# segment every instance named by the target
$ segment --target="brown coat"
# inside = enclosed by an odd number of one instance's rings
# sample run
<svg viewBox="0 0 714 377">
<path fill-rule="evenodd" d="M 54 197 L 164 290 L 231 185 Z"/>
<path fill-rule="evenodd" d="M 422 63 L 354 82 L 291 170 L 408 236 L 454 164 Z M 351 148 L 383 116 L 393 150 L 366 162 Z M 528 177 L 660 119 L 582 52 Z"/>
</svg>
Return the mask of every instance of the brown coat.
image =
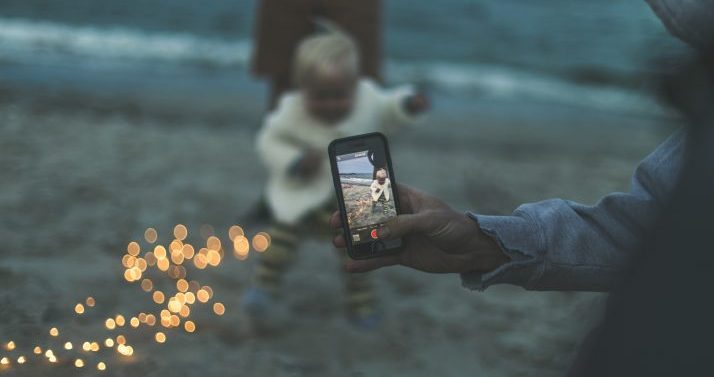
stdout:
<svg viewBox="0 0 714 377">
<path fill-rule="evenodd" d="M 255 34 L 256 41 L 252 63 L 253 74 L 266 77 L 274 81 L 290 83 L 291 65 L 294 51 L 300 41 L 315 31 L 316 27 L 313 21 L 314 17 L 322 17 L 334 22 L 355 39 L 361 54 L 361 74 L 381 81 L 382 42 L 381 37 L 381 0 L 261 0 L 258 5 L 258 10 Z"/>
</svg>

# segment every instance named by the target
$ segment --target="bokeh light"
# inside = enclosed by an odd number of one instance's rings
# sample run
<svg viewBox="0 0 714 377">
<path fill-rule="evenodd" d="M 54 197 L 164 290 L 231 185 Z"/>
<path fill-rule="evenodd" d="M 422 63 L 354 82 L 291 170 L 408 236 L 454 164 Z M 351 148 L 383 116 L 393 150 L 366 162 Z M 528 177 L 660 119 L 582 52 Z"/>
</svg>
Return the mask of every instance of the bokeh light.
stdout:
<svg viewBox="0 0 714 377">
<path fill-rule="evenodd" d="M 156 242 L 158 237 L 157 231 L 153 228 L 147 228 L 144 234 L 145 239 L 148 243 L 152 244 Z"/>
<path fill-rule="evenodd" d="M 188 234 L 188 230 L 185 225 L 181 224 L 177 224 L 174 228 L 173 233 L 175 238 L 182 241 L 186 238 Z"/>
<path fill-rule="evenodd" d="M 140 252 L 141 249 L 139 244 L 137 242 L 133 241 L 129 243 L 127 247 L 127 254 L 131 255 L 132 256 L 137 256 Z"/>
<path fill-rule="evenodd" d="M 252 245 L 254 249 L 258 252 L 263 252 L 267 250 L 270 244 L 270 239 L 267 233 L 261 232 L 260 232 L 253 237 L 252 241 Z"/>
<path fill-rule="evenodd" d="M 222 316 L 225 312 L 225 307 L 222 303 L 218 302 L 216 302 L 215 304 L 214 302 L 213 309 L 214 313 L 220 316 Z"/>
</svg>

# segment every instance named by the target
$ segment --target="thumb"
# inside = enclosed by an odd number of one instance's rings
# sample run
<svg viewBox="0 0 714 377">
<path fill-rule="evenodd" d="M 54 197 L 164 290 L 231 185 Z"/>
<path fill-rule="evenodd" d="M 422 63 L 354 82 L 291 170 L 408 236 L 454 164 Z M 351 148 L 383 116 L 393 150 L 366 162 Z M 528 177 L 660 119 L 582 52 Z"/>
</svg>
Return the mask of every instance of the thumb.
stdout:
<svg viewBox="0 0 714 377">
<path fill-rule="evenodd" d="M 420 232 L 424 232 L 428 230 L 430 222 L 430 217 L 425 213 L 421 213 L 417 214 L 405 214 L 399 215 L 389 221 L 378 230 L 379 239 L 393 239 L 400 238 L 409 234 Z"/>
</svg>

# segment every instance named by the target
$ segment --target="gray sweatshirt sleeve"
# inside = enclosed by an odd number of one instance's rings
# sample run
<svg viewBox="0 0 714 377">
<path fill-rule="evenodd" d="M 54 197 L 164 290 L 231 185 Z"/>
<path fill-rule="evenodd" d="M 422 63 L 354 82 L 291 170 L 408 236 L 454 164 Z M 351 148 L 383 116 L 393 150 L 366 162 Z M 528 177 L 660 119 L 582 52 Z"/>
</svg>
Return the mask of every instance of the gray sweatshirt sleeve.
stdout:
<svg viewBox="0 0 714 377">
<path fill-rule="evenodd" d="M 521 205 L 509 216 L 487 216 L 468 213 L 478 224 L 483 232 L 493 237 L 512 261 L 486 274 L 472 272 L 461 274 L 463 285 L 468 288 L 482 290 L 491 285 L 501 283 L 518 285 L 530 290 L 572 290 L 605 291 L 612 287 L 629 258 L 639 245 L 647 231 L 652 225 L 677 180 L 683 156 L 684 133 L 679 130 L 642 161 L 636 170 L 632 179 L 632 187 L 630 193 L 613 193 L 604 197 L 595 205 L 589 206 L 561 199 L 553 199 L 540 202 Z"/>
</svg>

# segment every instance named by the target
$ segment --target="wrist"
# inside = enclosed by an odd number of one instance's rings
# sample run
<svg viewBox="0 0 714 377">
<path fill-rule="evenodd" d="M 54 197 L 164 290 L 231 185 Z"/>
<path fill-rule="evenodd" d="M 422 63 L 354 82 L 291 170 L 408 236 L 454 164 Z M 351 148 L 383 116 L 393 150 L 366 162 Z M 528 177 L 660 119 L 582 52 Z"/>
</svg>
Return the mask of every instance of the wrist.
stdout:
<svg viewBox="0 0 714 377">
<path fill-rule="evenodd" d="M 503 251 L 495 239 L 482 231 L 476 219 L 467 216 L 468 220 L 472 223 L 473 227 L 471 245 L 471 249 L 474 254 L 472 267 L 472 271 L 487 272 L 492 271 L 511 260 L 509 256 Z"/>
</svg>

